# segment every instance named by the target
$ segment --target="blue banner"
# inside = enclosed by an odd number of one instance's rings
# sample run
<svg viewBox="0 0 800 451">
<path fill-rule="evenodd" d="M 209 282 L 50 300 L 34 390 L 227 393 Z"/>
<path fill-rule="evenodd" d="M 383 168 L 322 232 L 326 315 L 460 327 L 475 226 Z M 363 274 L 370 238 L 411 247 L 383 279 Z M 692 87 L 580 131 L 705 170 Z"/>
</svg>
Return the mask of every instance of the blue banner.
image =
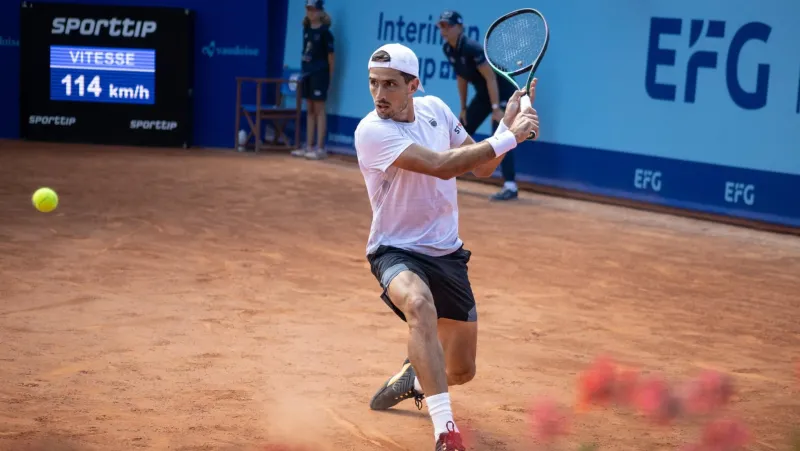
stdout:
<svg viewBox="0 0 800 451">
<path fill-rule="evenodd" d="M 539 69 L 536 105 L 544 124 L 539 142 L 523 145 L 516 151 L 519 179 L 666 205 L 800 226 L 800 80 L 800 29 L 795 23 L 800 14 L 800 2 L 753 3 L 747 0 L 720 2 L 642 2 L 635 0 L 604 2 L 543 0 L 535 5 L 546 17 L 552 35 L 548 51 Z M 400 3 L 354 0 L 325 6 L 332 16 L 338 59 L 328 109 L 334 116 L 329 122 L 331 143 L 351 147 L 353 129 L 358 120 L 373 108 L 367 82 L 367 61 L 372 51 L 386 42 L 401 42 L 415 50 L 420 59 L 421 77 L 427 93 L 440 97 L 457 112 L 460 103 L 454 73 L 442 50 L 443 41 L 435 22 L 446 7 L 458 10 L 465 18 L 465 33 L 482 43 L 485 32 L 494 19 L 514 9 L 531 6 L 521 0 L 458 4 L 453 0 L 410 0 Z M 299 66 L 302 38 L 299 23 L 304 13 L 302 1 L 290 0 L 289 21 L 285 52 L 287 65 Z M 488 119 L 478 131 L 479 136 L 489 133 Z"/>
<path fill-rule="evenodd" d="M 239 0 L 233 8 L 230 3 L 205 0 L 80 0 L 84 4 L 94 5 L 157 6 L 184 7 L 196 11 L 194 70 L 194 145 L 209 147 L 233 147 L 235 142 L 236 76 L 265 77 L 279 74 L 283 55 L 286 5 L 284 0 Z M 0 74 L 0 132 L 0 138 L 17 138 L 19 134 L 19 105 L 18 101 L 19 71 L 20 2 L 14 0 L 0 2 L 0 59 L 5 64 Z M 136 95 L 138 101 L 147 101 L 145 94 L 157 95 L 145 82 L 128 80 L 121 94 L 119 90 L 112 91 L 102 75 L 93 73 L 86 85 L 97 75 L 101 75 L 103 94 Z M 255 88 L 243 92 L 245 96 L 255 96 Z M 80 74 L 72 76 L 73 88 L 80 89 L 74 83 Z M 51 3 L 72 3 L 66 0 L 50 0 Z M 125 36 L 120 36 L 120 47 L 125 47 Z"/>
<path fill-rule="evenodd" d="M 7 138 L 15 139 L 19 137 L 19 77 L 20 73 L 19 66 L 20 55 L 19 51 L 20 29 L 20 3 L 15 1 L 0 1 L 0 62 L 2 62 L 2 70 L 0 70 L 0 139 Z"/>
</svg>

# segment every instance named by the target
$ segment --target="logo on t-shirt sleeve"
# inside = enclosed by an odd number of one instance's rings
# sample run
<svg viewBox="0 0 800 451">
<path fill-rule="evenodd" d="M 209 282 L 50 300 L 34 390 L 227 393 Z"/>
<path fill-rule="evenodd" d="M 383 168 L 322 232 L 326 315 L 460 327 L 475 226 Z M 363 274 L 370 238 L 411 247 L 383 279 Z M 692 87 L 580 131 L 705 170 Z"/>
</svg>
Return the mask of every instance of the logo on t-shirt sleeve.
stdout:
<svg viewBox="0 0 800 451">
<path fill-rule="evenodd" d="M 454 131 L 456 134 L 460 134 L 462 127 L 463 126 L 459 123 L 458 122 L 455 128 L 454 127 Z"/>
</svg>

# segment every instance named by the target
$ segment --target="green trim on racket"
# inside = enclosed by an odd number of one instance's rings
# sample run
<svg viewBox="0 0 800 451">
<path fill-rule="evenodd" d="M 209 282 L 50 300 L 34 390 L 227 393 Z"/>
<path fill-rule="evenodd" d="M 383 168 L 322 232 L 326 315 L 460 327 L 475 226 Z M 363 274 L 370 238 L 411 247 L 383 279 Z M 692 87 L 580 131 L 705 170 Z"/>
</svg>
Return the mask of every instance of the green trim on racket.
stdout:
<svg viewBox="0 0 800 451">
<path fill-rule="evenodd" d="M 549 42 L 549 28 L 544 17 L 538 10 L 531 8 L 523 8 L 508 13 L 495 20 L 487 30 L 484 41 L 484 53 L 487 61 L 492 69 L 499 75 L 514 85 L 517 90 L 521 89 L 519 85 L 513 77 L 529 70 L 529 74 L 525 86 L 525 90 L 526 94 L 520 100 L 520 107 L 523 109 L 531 106 L 530 98 L 527 94 L 530 90 L 531 85 L 534 78 L 534 74 L 546 52 Z M 488 51 L 488 45 L 491 34 L 498 26 L 507 20 L 522 14 L 533 14 L 537 15 L 544 25 L 544 37 L 542 47 L 538 51 L 536 58 L 531 62 L 524 66 L 512 71 L 506 71 L 499 68 L 492 59 Z M 527 140 L 533 140 L 536 136 L 533 131 Z"/>
</svg>

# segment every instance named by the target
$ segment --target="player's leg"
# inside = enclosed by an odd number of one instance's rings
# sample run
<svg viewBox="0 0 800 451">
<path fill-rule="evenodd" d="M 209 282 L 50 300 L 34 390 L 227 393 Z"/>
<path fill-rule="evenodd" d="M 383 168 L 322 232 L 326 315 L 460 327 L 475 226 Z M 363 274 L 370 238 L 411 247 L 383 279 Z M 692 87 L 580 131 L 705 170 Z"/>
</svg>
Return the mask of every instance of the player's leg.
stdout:
<svg viewBox="0 0 800 451">
<path fill-rule="evenodd" d="M 450 254 L 440 257 L 426 257 L 424 269 L 432 281 L 431 290 L 434 297 L 439 318 L 438 323 L 438 335 L 444 351 L 448 386 L 466 384 L 475 377 L 476 364 L 478 325 L 477 307 L 468 274 L 468 263 L 471 257 L 471 251 L 462 248 Z"/>
<path fill-rule="evenodd" d="M 383 290 L 381 298 L 403 321 L 408 322 L 406 315 L 400 307 L 406 294 L 399 294 L 400 300 L 396 302 L 391 296 L 399 296 L 389 292 L 390 285 L 399 276 L 401 277 L 393 287 L 397 290 L 409 285 L 413 286 L 414 279 L 410 275 L 405 273 L 410 272 L 422 281 L 422 285 L 417 284 L 418 291 L 425 287 L 426 291 L 421 291 L 421 296 L 429 299 L 428 278 L 420 265 L 408 252 L 386 246 L 382 246 L 368 256 L 372 273 L 379 282 Z M 374 410 L 386 410 L 406 399 L 414 398 L 418 409 L 422 409 L 422 390 L 409 358 L 406 358 L 398 372 L 387 379 L 376 392 L 370 402 L 370 408 Z"/>
<path fill-rule="evenodd" d="M 464 384 L 474 377 L 476 370 L 475 362 L 477 347 L 477 308 L 468 274 L 468 263 L 471 257 L 471 251 L 462 248 L 450 254 L 440 257 L 431 257 L 405 251 L 388 254 L 397 257 L 392 260 L 385 256 L 373 260 L 373 273 L 378 277 L 383 276 L 383 284 L 394 276 L 394 271 L 388 270 L 380 271 L 382 267 L 411 268 L 417 273 L 425 275 L 425 287 L 430 290 L 437 316 L 437 336 L 443 348 L 448 386 Z M 431 392 L 423 390 L 424 382 L 418 379 L 414 385 L 410 380 L 415 374 L 415 367 L 407 360 L 397 374 L 388 380 L 387 387 L 394 385 L 396 392 L 393 397 L 379 396 L 380 392 L 373 398 L 372 409 L 383 410 L 411 397 L 419 398 Z M 385 293 L 384 300 L 404 321 L 406 317 L 391 298 L 392 293 Z M 408 258 L 413 258 L 409 264 Z"/>
<path fill-rule="evenodd" d="M 409 330 L 408 357 L 419 383 L 418 388 L 425 387 L 425 399 L 434 429 L 434 437 L 436 441 L 436 450 L 447 449 L 463 449 L 452 410 L 449 392 L 444 351 L 438 337 L 438 329 L 437 312 L 432 294 L 427 285 L 419 276 L 410 271 L 403 271 L 397 275 L 388 287 L 387 295 L 406 316 Z M 445 443 L 457 444 L 457 448 L 445 447 Z"/>
<path fill-rule="evenodd" d="M 429 287 L 430 281 L 423 267 L 427 265 L 418 254 L 391 248 L 382 248 L 369 257 L 373 273 L 384 288 L 383 299 L 401 319 L 406 321 L 409 329 L 408 356 L 400 372 L 391 377 L 378 391 L 369 404 L 375 410 L 388 409 L 404 399 L 414 397 L 420 409 L 422 386 L 427 387 L 426 401 L 433 424 L 438 447 L 443 440 L 460 441 L 454 421 L 449 397 L 444 352 L 438 337 L 438 315 L 432 292 Z"/>
<path fill-rule="evenodd" d="M 447 386 L 462 385 L 473 379 L 476 373 L 476 361 L 478 326 L 476 321 L 458 321 L 440 317 L 437 322 L 437 335 L 443 351 L 445 366 L 446 380 Z M 386 410 L 406 399 L 414 398 L 418 408 L 421 409 L 423 400 L 426 394 L 418 377 L 411 360 L 407 358 L 398 372 L 385 383 L 372 399 L 370 407 L 374 410 Z"/>
<path fill-rule="evenodd" d="M 443 349 L 445 361 L 448 386 L 460 385 L 465 384 L 473 379 L 476 373 L 476 362 L 478 327 L 478 321 L 458 321 L 440 317 L 438 321 L 438 337 Z"/>
<path fill-rule="evenodd" d="M 419 256 L 419 260 L 430 281 L 430 287 L 438 316 L 437 327 L 438 338 L 442 346 L 445 360 L 445 370 L 448 385 L 458 385 L 466 383 L 472 379 L 476 373 L 477 331 L 477 308 L 468 275 L 468 264 L 472 253 L 462 247 L 454 252 L 440 257 Z M 455 433 L 438 436 L 437 449 L 463 449 L 459 435 Z M 435 401 L 430 395 L 423 379 L 421 387 L 430 412 Z M 449 408 L 449 394 L 446 394 Z M 454 447 L 444 446 L 445 442 Z M 437 395 L 437 399 L 445 395 Z"/>
<path fill-rule="evenodd" d="M 411 363 L 422 387 L 427 387 L 426 391 L 429 396 L 447 392 L 447 377 L 445 367 L 444 351 L 438 337 L 438 327 L 437 314 L 433 296 L 427 284 L 420 276 L 410 271 L 401 271 L 390 283 L 387 290 L 387 295 L 404 315 L 409 329 L 408 356 Z"/>
</svg>

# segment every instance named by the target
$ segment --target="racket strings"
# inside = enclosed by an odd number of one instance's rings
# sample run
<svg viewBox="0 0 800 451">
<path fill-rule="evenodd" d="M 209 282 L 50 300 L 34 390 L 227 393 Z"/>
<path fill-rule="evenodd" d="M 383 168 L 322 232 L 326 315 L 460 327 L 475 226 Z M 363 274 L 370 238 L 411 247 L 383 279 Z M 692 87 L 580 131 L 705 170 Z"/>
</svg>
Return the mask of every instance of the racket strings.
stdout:
<svg viewBox="0 0 800 451">
<path fill-rule="evenodd" d="M 534 63 L 544 46 L 546 37 L 546 26 L 543 20 L 539 15 L 532 13 L 523 13 L 506 18 L 494 27 L 486 39 L 486 53 L 491 62 L 500 70 L 506 72 L 513 72 L 524 68 Z"/>
</svg>

